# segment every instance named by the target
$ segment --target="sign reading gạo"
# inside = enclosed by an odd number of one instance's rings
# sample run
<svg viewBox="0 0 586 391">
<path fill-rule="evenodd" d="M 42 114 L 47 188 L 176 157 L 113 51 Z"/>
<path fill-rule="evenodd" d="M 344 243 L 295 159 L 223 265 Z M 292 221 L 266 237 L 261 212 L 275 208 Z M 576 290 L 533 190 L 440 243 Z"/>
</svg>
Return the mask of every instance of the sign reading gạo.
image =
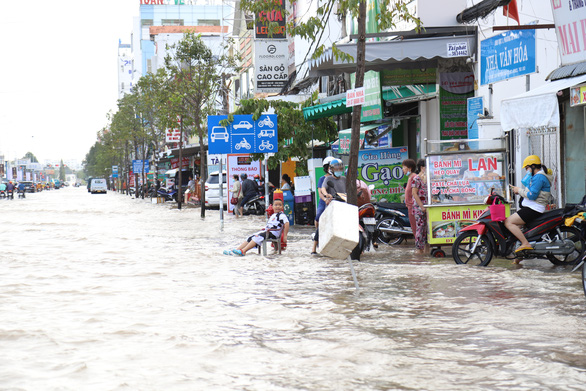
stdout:
<svg viewBox="0 0 586 391">
<path fill-rule="evenodd" d="M 271 40 L 255 40 L 255 92 L 260 93 L 276 93 L 280 92 L 287 82 L 288 78 L 288 44 L 287 40 Z"/>
</svg>

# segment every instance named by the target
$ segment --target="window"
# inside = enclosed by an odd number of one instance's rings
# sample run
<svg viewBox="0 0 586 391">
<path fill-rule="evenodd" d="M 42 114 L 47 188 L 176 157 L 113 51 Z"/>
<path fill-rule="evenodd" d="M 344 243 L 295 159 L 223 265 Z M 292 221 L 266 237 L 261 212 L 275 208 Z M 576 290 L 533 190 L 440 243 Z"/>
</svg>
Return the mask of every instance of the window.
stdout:
<svg viewBox="0 0 586 391">
<path fill-rule="evenodd" d="M 145 39 L 150 38 L 150 33 L 149 28 L 154 25 L 153 20 L 151 19 L 144 19 L 142 20 L 141 21 L 141 33 L 142 39 Z"/>
<path fill-rule="evenodd" d="M 199 19 L 198 21 L 198 25 L 201 26 L 220 26 L 220 20 L 218 19 Z"/>
<path fill-rule="evenodd" d="M 161 24 L 162 22 L 162 26 L 184 26 L 184 20 L 180 19 L 162 19 Z"/>
</svg>

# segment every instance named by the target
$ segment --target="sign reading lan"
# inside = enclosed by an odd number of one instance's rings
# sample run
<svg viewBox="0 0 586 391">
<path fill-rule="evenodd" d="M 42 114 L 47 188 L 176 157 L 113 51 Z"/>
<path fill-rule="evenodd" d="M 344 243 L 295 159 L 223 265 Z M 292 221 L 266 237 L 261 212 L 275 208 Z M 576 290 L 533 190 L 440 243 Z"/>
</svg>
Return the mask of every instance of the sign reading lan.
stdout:
<svg viewBox="0 0 586 391">
<path fill-rule="evenodd" d="M 208 142 L 210 154 L 261 153 L 276 153 L 278 149 L 277 114 L 262 114 L 257 121 L 252 121 L 252 115 L 234 115 L 234 121 L 225 126 L 220 123 L 223 120 L 227 120 L 227 115 L 208 116 Z"/>
</svg>

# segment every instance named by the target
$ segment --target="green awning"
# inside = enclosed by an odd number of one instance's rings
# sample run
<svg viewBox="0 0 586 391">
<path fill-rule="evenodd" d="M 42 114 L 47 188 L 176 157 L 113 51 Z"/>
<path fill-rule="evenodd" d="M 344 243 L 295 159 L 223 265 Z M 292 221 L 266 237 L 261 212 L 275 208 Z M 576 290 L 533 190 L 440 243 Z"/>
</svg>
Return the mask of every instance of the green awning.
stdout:
<svg viewBox="0 0 586 391">
<path fill-rule="evenodd" d="M 383 87 L 383 99 L 392 103 L 402 103 L 421 100 L 437 96 L 437 91 L 436 84 L 423 84 L 419 85 L 399 86 Z"/>
<path fill-rule="evenodd" d="M 334 115 L 338 115 L 352 112 L 352 107 L 346 107 L 346 98 L 341 99 L 325 103 L 309 107 L 303 108 L 303 114 L 306 121 L 319 119 L 320 118 L 330 117 Z"/>
</svg>

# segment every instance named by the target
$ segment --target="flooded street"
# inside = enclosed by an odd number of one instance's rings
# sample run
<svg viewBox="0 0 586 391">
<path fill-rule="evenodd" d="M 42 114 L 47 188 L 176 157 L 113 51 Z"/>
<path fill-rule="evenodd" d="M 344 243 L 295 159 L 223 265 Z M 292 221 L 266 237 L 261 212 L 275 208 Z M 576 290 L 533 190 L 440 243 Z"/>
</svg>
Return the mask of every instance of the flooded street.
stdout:
<svg viewBox="0 0 586 391">
<path fill-rule="evenodd" d="M 439 259 L 414 255 L 410 246 L 384 247 L 363 257 L 355 266 L 361 292 L 357 296 L 347 262 L 310 255 L 310 229 L 292 227 L 286 252 L 262 258 L 254 250 L 244 257 L 223 256 L 222 249 L 232 248 L 265 223 L 261 216 L 235 220 L 229 215 L 221 233 L 218 211 L 210 211 L 203 222 L 198 208 L 179 210 L 118 194 L 91 195 L 82 187 L 31 194 L 24 200 L 0 201 L 1 264 L 0 297 L 0 390 L 492 390 L 580 390 L 586 383 L 586 303 L 578 274 L 542 261 L 526 261 L 518 267 L 505 260 L 494 260 L 488 268 L 456 266 L 451 258 Z"/>
</svg>

